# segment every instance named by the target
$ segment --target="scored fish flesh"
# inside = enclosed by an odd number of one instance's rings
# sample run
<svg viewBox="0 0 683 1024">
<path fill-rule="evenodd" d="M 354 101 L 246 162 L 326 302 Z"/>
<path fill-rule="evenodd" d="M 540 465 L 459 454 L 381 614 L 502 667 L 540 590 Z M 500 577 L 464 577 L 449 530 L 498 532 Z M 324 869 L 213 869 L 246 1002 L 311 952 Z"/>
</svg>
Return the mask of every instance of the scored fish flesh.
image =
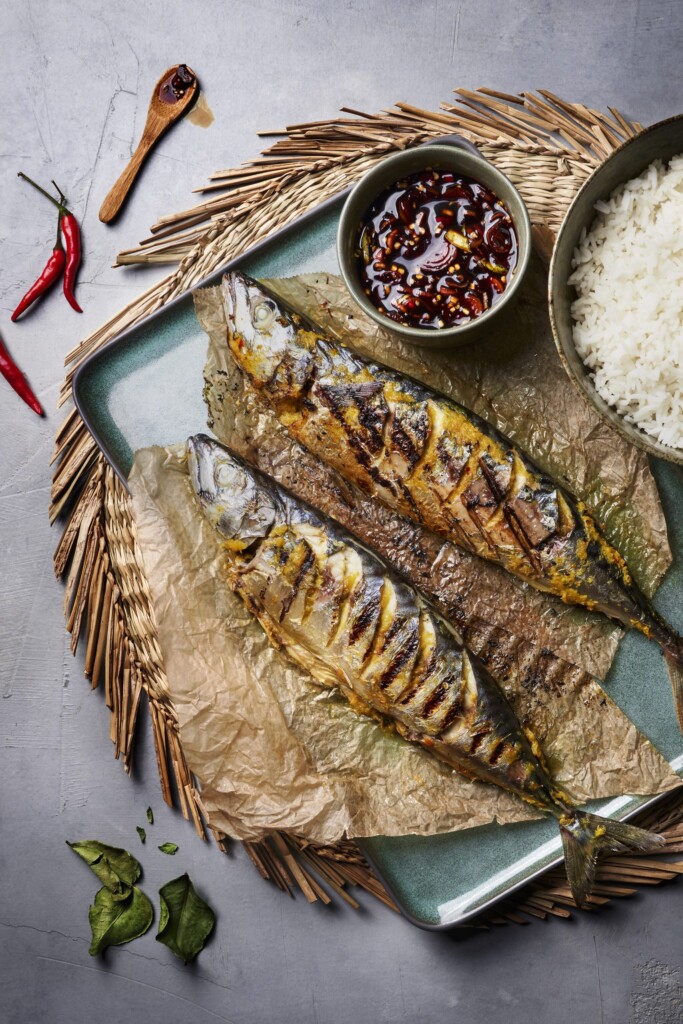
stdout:
<svg viewBox="0 0 683 1024">
<path fill-rule="evenodd" d="M 409 584 L 331 520 L 314 511 L 217 442 L 199 434 L 187 441 L 189 476 L 202 511 L 221 536 L 226 553 L 227 581 L 262 625 L 274 646 L 283 650 L 323 685 L 337 687 L 355 710 L 392 724 L 400 735 L 426 749 L 466 777 L 497 785 L 559 821 L 569 880 L 577 903 L 584 904 L 594 876 L 597 856 L 601 851 L 646 850 L 662 844 L 661 838 L 641 829 L 580 811 L 550 777 L 537 741 L 518 721 L 509 702 L 483 665 L 460 643 L 449 626 Z"/>
<path fill-rule="evenodd" d="M 401 514 L 483 558 L 495 562 L 539 590 L 551 593 L 566 602 L 604 613 L 629 628 L 635 628 L 659 644 L 666 657 L 679 721 L 683 730 L 683 640 L 653 608 L 636 585 L 622 556 L 606 539 L 585 506 L 539 469 L 520 448 L 468 409 L 412 379 L 356 354 L 241 272 L 229 272 L 221 282 L 228 329 L 228 345 L 238 367 L 271 407 L 292 436 L 339 473 Z"/>
</svg>

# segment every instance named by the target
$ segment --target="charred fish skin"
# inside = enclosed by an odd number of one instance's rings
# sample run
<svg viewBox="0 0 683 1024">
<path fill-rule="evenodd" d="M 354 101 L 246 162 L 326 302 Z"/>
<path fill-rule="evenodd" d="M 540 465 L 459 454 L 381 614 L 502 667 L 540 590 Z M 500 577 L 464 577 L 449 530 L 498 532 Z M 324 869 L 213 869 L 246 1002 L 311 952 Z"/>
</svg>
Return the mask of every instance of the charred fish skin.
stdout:
<svg viewBox="0 0 683 1024">
<path fill-rule="evenodd" d="M 277 527 L 235 574 L 233 585 L 273 639 L 323 683 L 336 685 L 355 709 L 391 720 L 404 738 L 423 746 L 465 776 L 493 783 L 557 817 L 569 806 L 548 776 L 503 695 L 489 674 L 460 646 L 436 615 L 421 602 L 415 592 L 366 552 L 344 540 L 327 525 L 310 523 Z"/>
<path fill-rule="evenodd" d="M 401 736 L 426 748 L 465 776 L 493 783 L 557 817 L 568 812 L 571 802 L 553 783 L 544 766 L 538 742 L 523 730 L 506 698 L 486 669 L 464 648 L 447 624 L 408 583 L 332 521 L 311 509 L 214 440 L 202 435 L 188 439 L 188 466 L 193 487 L 205 515 L 223 539 L 227 553 L 229 582 L 278 647 L 283 647 L 321 683 L 336 686 L 356 709 L 393 722 Z"/>
<path fill-rule="evenodd" d="M 202 510 L 224 541 L 228 564 L 228 580 L 274 643 L 323 685 L 336 686 L 357 711 L 392 721 L 402 737 L 421 745 L 465 777 L 494 784 L 558 819 L 567 857 L 569 877 L 578 903 L 583 903 L 594 875 L 596 858 L 601 849 L 648 849 L 661 842 L 660 837 L 578 811 L 550 777 L 536 739 L 521 727 L 508 701 L 484 667 L 460 644 L 448 626 L 405 581 L 337 525 L 306 506 L 215 441 L 200 435 L 187 441 L 190 478 Z"/>
<path fill-rule="evenodd" d="M 652 637 L 676 661 L 683 663 L 683 640 L 655 612 L 633 582 L 622 556 L 609 544 L 582 503 L 569 496 L 521 450 L 489 424 L 454 401 L 397 372 L 366 359 L 329 337 L 254 281 L 235 271 L 224 277 L 223 290 L 230 350 L 239 368 L 266 399 L 293 437 L 341 474 L 400 513 L 483 558 L 499 564 L 536 588 L 553 594 L 565 602 L 601 612 Z"/>
</svg>

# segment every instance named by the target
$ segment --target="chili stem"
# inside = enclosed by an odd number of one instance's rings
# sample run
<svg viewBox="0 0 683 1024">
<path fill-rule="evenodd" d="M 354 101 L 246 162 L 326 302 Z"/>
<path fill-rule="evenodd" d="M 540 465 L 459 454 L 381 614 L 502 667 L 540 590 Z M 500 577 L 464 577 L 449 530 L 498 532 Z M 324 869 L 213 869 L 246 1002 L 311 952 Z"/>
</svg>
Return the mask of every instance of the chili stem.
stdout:
<svg viewBox="0 0 683 1024">
<path fill-rule="evenodd" d="M 66 206 L 66 199 L 65 195 L 55 181 L 52 178 L 51 182 L 54 186 L 58 192 L 60 196 L 60 201 Z"/>
<path fill-rule="evenodd" d="M 18 176 L 22 178 L 32 185 L 37 190 L 40 192 L 55 205 L 56 205 L 61 212 L 68 212 L 64 203 L 57 200 L 39 185 L 24 173 L 25 172 L 18 172 Z"/>
<path fill-rule="evenodd" d="M 62 212 L 60 208 L 58 212 L 57 229 L 57 235 L 54 250 L 60 250 L 64 248 L 62 241 L 61 234 L 61 220 Z"/>
</svg>

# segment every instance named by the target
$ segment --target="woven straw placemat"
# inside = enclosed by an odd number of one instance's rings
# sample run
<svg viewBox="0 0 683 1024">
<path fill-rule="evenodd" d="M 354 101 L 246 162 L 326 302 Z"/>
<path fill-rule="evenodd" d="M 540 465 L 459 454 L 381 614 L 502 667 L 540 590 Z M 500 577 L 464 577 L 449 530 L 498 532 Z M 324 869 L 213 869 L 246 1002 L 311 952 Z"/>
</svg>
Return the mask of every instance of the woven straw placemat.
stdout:
<svg viewBox="0 0 683 1024">
<path fill-rule="evenodd" d="M 547 256 L 570 201 L 596 166 L 642 126 L 609 107 L 609 114 L 566 101 L 545 90 L 513 96 L 487 89 L 472 92 L 460 89 L 454 103 L 444 103 L 438 111 L 423 110 L 404 103 L 375 115 L 344 108 L 342 118 L 289 126 L 285 131 L 260 133 L 279 137 L 260 157 L 240 167 L 216 172 L 200 191 L 206 198 L 194 208 L 162 218 L 138 247 L 118 254 L 117 264 L 176 263 L 176 269 L 68 353 L 59 405 L 71 400 L 72 375 L 85 358 L 126 329 L 227 262 L 352 183 L 387 154 L 454 131 L 469 138 L 517 185 L 530 211 L 536 248 Z M 206 817 L 179 739 L 177 719 L 168 690 L 147 581 L 143 572 L 127 493 L 73 407 L 56 434 L 50 518 L 63 526 L 54 557 L 55 573 L 65 580 L 64 612 L 74 654 L 79 643 L 85 644 L 85 673 L 93 688 L 103 685 L 115 755 L 130 773 L 141 693 L 147 694 L 163 798 L 170 805 L 178 804 L 201 838 L 207 839 Z M 243 844 L 259 873 L 290 894 L 299 889 L 310 902 L 341 898 L 358 907 L 348 888 L 358 885 L 397 910 L 391 898 L 351 841 L 326 848 L 277 832 L 263 842 Z M 561 868 L 474 921 L 474 927 L 547 916 L 569 917 L 574 904 Z M 639 887 L 673 879 L 683 867 L 657 857 L 619 856 L 603 861 L 590 901 L 595 908 L 614 897 L 633 894 Z M 640 823 L 665 835 L 667 854 L 683 852 L 683 795 L 679 790 L 640 817 Z M 214 832 L 215 841 L 224 849 L 226 838 Z"/>
</svg>

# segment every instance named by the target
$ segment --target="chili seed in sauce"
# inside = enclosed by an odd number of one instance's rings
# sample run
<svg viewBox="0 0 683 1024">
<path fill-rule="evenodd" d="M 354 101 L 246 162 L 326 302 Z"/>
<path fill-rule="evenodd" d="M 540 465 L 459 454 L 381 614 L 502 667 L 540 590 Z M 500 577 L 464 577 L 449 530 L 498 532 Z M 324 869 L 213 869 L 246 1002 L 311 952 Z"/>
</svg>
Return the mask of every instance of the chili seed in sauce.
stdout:
<svg viewBox="0 0 683 1024">
<path fill-rule="evenodd" d="M 399 180 L 376 199 L 359 227 L 355 254 L 363 290 L 374 306 L 389 318 L 408 326 L 438 329 L 472 321 L 494 305 L 506 289 L 517 263 L 518 245 L 513 223 L 505 204 L 489 189 L 471 179 L 452 172 L 426 169 Z"/>
</svg>

